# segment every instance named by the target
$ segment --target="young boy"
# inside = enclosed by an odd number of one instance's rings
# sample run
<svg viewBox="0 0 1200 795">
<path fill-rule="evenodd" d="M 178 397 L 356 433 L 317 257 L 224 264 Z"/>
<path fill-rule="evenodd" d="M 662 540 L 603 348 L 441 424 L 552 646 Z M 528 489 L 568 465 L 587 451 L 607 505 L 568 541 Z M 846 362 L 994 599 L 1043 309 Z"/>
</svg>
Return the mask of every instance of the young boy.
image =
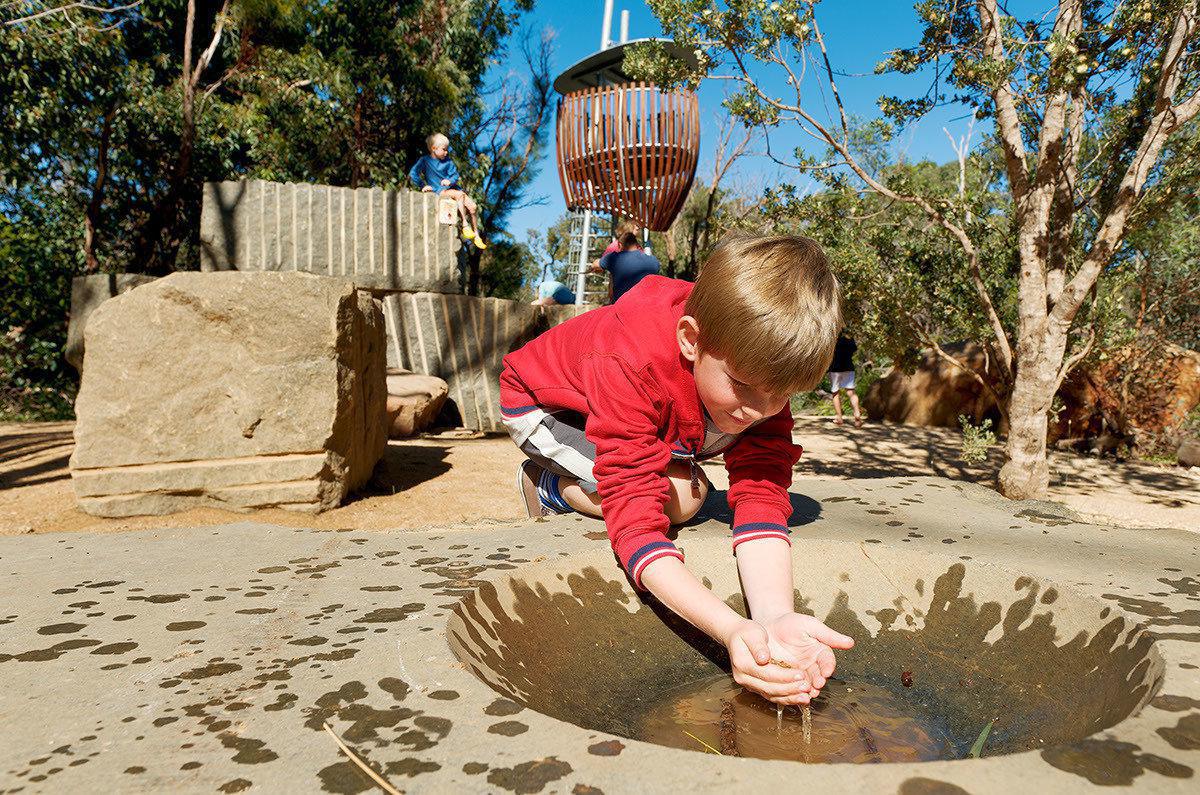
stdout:
<svg viewBox="0 0 1200 795">
<path fill-rule="evenodd" d="M 840 320 L 838 284 L 818 243 L 804 237 L 766 237 L 728 240 L 709 257 L 696 284 L 649 275 L 618 302 L 564 322 L 506 357 L 500 380 L 501 412 L 510 434 L 528 458 L 519 471 L 519 484 L 532 517 L 572 510 L 604 518 L 615 553 L 635 584 L 728 648 L 735 681 L 779 704 L 807 704 L 834 671 L 833 648 L 850 648 L 854 642 L 811 617 L 795 613 L 787 521 L 791 511 L 788 489 L 801 449 L 792 443 L 789 396 L 818 384 L 830 362 Z M 709 487 L 696 461 L 723 452 L 730 479 L 728 499 L 734 513 L 733 542 L 751 620 L 740 617 L 683 566 L 683 555 L 665 535 L 671 524 L 688 520 L 699 511 Z"/>
<path fill-rule="evenodd" d="M 463 239 L 472 240 L 478 249 L 486 249 L 487 246 L 479 232 L 476 212 L 477 207 L 472 198 L 462 191 L 458 183 L 459 174 L 454 162 L 448 158 L 449 139 L 441 133 L 434 133 L 425 140 L 430 154 L 421 156 L 409 172 L 409 179 L 424 192 L 438 191 L 439 195 L 455 199 L 457 203 L 460 215 L 463 219 Z"/>
</svg>

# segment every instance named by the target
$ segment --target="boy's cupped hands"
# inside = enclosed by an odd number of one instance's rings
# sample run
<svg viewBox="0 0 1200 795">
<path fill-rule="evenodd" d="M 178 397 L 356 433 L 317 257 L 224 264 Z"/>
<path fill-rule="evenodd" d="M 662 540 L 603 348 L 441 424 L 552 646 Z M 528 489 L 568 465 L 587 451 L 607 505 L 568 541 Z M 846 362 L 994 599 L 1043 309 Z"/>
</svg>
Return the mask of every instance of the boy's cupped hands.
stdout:
<svg viewBox="0 0 1200 795">
<path fill-rule="evenodd" d="M 733 678 L 739 684 L 780 705 L 807 704 L 819 694 L 826 681 L 834 673 L 836 662 L 833 649 L 850 649 L 853 645 L 853 639 L 831 629 L 814 617 L 791 612 L 762 623 L 746 619 L 737 624 L 726 642 L 731 662 Z"/>
</svg>

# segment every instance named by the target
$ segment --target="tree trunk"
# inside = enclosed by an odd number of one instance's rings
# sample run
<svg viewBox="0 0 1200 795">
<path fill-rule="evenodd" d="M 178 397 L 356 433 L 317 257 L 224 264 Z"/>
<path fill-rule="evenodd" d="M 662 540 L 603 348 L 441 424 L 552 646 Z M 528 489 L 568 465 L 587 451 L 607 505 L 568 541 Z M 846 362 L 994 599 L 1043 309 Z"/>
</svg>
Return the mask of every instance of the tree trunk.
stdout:
<svg viewBox="0 0 1200 795">
<path fill-rule="evenodd" d="M 85 215 L 84 256 L 86 273 L 96 273 L 99 269 L 99 263 L 96 252 L 98 230 L 101 222 L 101 213 L 106 185 L 108 168 L 108 156 L 111 134 L 112 121 L 116 111 L 115 106 L 104 115 L 98 146 L 96 173 L 92 188 L 92 194 Z"/>
<path fill-rule="evenodd" d="M 357 154 L 362 146 L 363 128 L 363 100 L 360 93 L 356 92 L 353 115 L 352 142 L 348 152 L 350 170 L 349 187 L 356 190 L 359 186 L 361 176 L 360 169 L 360 162 Z"/>
<path fill-rule="evenodd" d="M 1007 443 L 1007 461 L 1000 470 L 998 482 L 1001 493 L 1012 499 L 1028 499 L 1043 498 L 1048 488 L 1049 478 L 1047 451 L 1048 407 L 1052 399 L 1056 373 L 1052 362 L 1043 357 L 1026 362 L 1019 357 L 1016 376 L 1009 402 L 1009 423 Z"/>
<path fill-rule="evenodd" d="M 131 272 L 137 271 L 164 276 L 170 272 L 173 263 L 167 260 L 158 263 L 156 255 L 164 231 L 173 227 L 176 221 L 184 182 L 190 177 L 196 130 L 194 113 L 195 83 L 197 77 L 193 69 L 193 34 L 196 14 L 195 0 L 188 0 L 183 49 L 181 125 L 179 149 L 165 192 L 155 204 L 145 223 L 135 246 Z"/>
<path fill-rule="evenodd" d="M 479 296 L 481 283 L 481 256 L 482 252 L 477 248 L 467 242 L 462 243 L 469 249 L 466 255 L 467 263 L 467 277 L 466 294 L 473 296 Z"/>
</svg>

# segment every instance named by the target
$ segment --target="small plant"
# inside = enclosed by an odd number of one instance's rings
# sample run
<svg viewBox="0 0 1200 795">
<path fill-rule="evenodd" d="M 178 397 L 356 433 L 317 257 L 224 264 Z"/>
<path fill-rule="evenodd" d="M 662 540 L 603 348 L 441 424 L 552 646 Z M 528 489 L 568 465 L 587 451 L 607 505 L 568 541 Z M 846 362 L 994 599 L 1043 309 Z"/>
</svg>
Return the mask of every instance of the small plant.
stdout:
<svg viewBox="0 0 1200 795">
<path fill-rule="evenodd" d="M 995 434 L 991 429 L 992 425 L 991 419 L 985 419 L 978 425 L 974 425 L 966 415 L 959 415 L 959 423 L 962 428 L 963 434 L 960 456 L 960 460 L 967 465 L 977 465 L 986 462 L 990 448 L 996 444 L 997 438 Z"/>
</svg>

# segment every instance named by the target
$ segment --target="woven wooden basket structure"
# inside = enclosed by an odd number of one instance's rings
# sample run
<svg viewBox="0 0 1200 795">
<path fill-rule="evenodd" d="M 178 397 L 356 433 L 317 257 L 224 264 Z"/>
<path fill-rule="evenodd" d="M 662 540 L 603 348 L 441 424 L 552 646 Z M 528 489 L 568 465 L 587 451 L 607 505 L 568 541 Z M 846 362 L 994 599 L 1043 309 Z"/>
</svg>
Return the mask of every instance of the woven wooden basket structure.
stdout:
<svg viewBox="0 0 1200 795">
<path fill-rule="evenodd" d="M 698 99 L 692 91 L 663 91 L 651 84 L 639 82 L 583 89 L 566 94 L 559 100 L 557 128 L 557 158 L 563 191 L 568 208 L 621 215 L 655 231 L 665 231 L 681 209 L 694 178 L 699 151 L 699 124 Z"/>
</svg>

